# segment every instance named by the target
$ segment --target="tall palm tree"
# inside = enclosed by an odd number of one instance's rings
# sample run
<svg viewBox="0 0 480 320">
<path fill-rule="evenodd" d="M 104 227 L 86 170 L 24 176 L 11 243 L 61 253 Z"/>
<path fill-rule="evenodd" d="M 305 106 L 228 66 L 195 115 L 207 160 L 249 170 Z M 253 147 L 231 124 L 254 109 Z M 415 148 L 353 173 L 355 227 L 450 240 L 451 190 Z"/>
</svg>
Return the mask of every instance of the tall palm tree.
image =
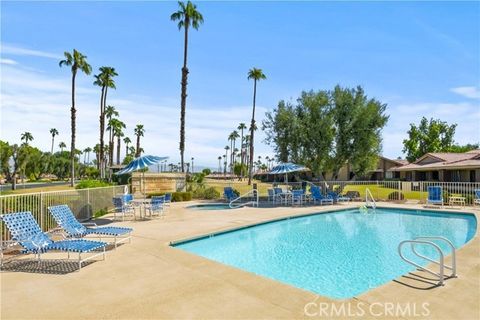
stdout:
<svg viewBox="0 0 480 320">
<path fill-rule="evenodd" d="M 54 139 L 59 133 L 57 129 L 55 128 L 51 128 L 50 131 L 51 136 L 52 134 L 51 152 L 52 155 L 53 153 L 54 143 Z"/>
<path fill-rule="evenodd" d="M 100 171 L 101 178 L 105 178 L 105 173 L 103 161 L 104 155 L 104 142 L 105 120 L 105 110 L 108 88 L 116 89 L 116 86 L 113 77 L 118 76 L 118 75 L 113 67 L 108 67 L 104 66 L 99 68 L 100 74 L 95 75 L 95 79 L 94 84 L 101 87 L 100 109 L 100 148 L 99 152 L 100 154 L 99 158 L 101 163 L 97 163 L 97 166 Z"/>
<path fill-rule="evenodd" d="M 229 136 L 229 140 L 233 141 L 232 149 L 230 150 L 235 150 L 236 139 L 238 139 L 240 137 L 237 131 L 235 129 Z M 231 171 L 233 172 L 234 163 L 235 161 L 234 154 L 232 151 L 231 155 Z"/>
<path fill-rule="evenodd" d="M 107 125 L 107 129 L 109 132 L 109 140 L 108 144 L 109 148 L 108 158 L 110 164 L 113 164 L 113 148 L 114 150 L 113 142 L 114 138 L 113 133 L 113 127 L 111 126 L 111 122 L 114 116 L 118 117 L 120 113 L 116 110 L 114 106 L 108 105 L 105 109 L 105 116 L 108 120 Z"/>
<path fill-rule="evenodd" d="M 230 148 L 227 144 L 224 149 L 225 149 L 225 153 L 224 157 L 225 159 L 224 174 L 226 174 L 227 168 L 228 151 L 229 149 L 230 151 Z"/>
<path fill-rule="evenodd" d="M 66 148 L 66 144 L 64 142 L 60 142 L 59 145 L 60 150 L 61 148 L 61 153 L 63 153 L 63 149 Z"/>
<path fill-rule="evenodd" d="M 92 152 L 93 151 L 95 153 L 96 157 L 97 166 L 98 168 L 98 164 L 101 160 L 100 159 L 100 144 L 96 144 L 93 148 Z"/>
<path fill-rule="evenodd" d="M 125 156 L 127 156 L 129 152 L 128 149 L 129 151 L 129 144 L 131 143 L 131 139 L 129 137 L 125 137 L 123 140 L 124 144 L 125 142 L 126 147 L 126 151 Z"/>
<path fill-rule="evenodd" d="M 253 165 L 254 149 L 254 131 L 256 126 L 255 123 L 255 113 L 256 97 L 256 93 L 257 81 L 266 79 L 266 77 L 262 70 L 257 68 L 253 68 L 249 70 L 247 79 L 254 79 L 253 105 L 252 112 L 252 116 L 250 130 L 250 159 L 249 176 L 248 185 L 251 185 L 253 172 L 252 169 Z"/>
<path fill-rule="evenodd" d="M 84 149 L 84 152 L 87 156 L 88 154 L 87 161 L 86 163 L 88 163 L 86 164 L 90 163 L 90 152 L 92 152 L 92 148 L 90 147 L 88 147 Z"/>
<path fill-rule="evenodd" d="M 220 173 L 221 171 L 221 162 L 222 156 L 218 156 L 218 158 L 217 158 L 219 162 L 218 172 Z"/>
<path fill-rule="evenodd" d="M 141 153 L 140 142 L 140 137 L 144 136 L 144 131 L 145 133 L 144 126 L 140 124 L 137 124 L 137 125 L 134 130 L 134 134 L 137 136 L 136 147 L 136 152 L 135 157 L 139 157 Z"/>
<path fill-rule="evenodd" d="M 25 133 L 21 134 L 21 141 L 24 141 L 25 145 L 28 145 L 29 142 L 33 140 L 34 140 L 34 139 L 31 133 L 29 132 L 23 132 Z"/>
<path fill-rule="evenodd" d="M 198 31 L 199 26 L 203 23 L 203 15 L 198 11 L 196 5 L 189 1 L 185 4 L 184 2 L 178 2 L 179 10 L 171 15 L 170 18 L 173 21 L 178 21 L 177 25 L 180 31 L 184 27 L 184 55 L 182 71 L 181 90 L 181 112 L 180 119 L 181 123 L 180 132 L 180 144 L 181 168 L 181 172 L 184 172 L 184 161 L 185 139 L 185 115 L 186 109 L 187 87 L 187 78 L 189 72 L 187 66 L 188 36 L 189 27 L 191 26 Z"/>
<path fill-rule="evenodd" d="M 240 123 L 237 129 L 241 131 L 240 137 L 241 135 L 240 142 L 241 143 L 240 150 L 240 154 L 241 168 L 243 168 L 244 161 L 243 163 L 244 157 L 244 131 L 247 127 L 245 123 Z M 243 177 L 243 170 L 242 169 L 240 174 L 242 179 Z"/>
<path fill-rule="evenodd" d="M 72 79 L 71 88 L 72 94 L 71 98 L 72 102 L 71 109 L 71 150 L 70 148 L 71 173 L 70 186 L 73 187 L 74 185 L 75 169 L 75 140 L 76 120 L 75 97 L 75 81 L 78 69 L 79 70 L 87 75 L 91 73 L 92 68 L 88 63 L 86 59 L 87 57 L 75 49 L 73 49 L 73 53 L 64 52 L 65 59 L 60 61 L 58 66 L 62 67 L 63 65 L 71 67 Z"/>
<path fill-rule="evenodd" d="M 113 135 L 118 138 L 117 139 L 117 155 L 116 164 L 119 165 L 120 163 L 120 155 L 121 143 L 121 139 L 124 135 L 123 131 L 126 127 L 125 123 L 117 119 L 112 119 L 112 121 L 115 120 L 112 124 L 113 128 Z M 113 143 L 112 146 L 113 148 Z"/>
</svg>

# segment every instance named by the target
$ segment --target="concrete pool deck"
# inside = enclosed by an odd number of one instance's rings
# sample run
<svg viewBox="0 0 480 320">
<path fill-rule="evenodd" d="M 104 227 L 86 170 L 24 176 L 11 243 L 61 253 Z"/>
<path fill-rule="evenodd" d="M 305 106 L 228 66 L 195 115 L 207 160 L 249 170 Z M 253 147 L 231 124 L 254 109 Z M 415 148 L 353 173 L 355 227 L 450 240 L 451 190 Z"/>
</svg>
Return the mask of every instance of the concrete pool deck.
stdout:
<svg viewBox="0 0 480 320">
<path fill-rule="evenodd" d="M 173 203 L 165 218 L 142 221 L 130 221 L 116 224 L 134 227 L 132 243 L 123 245 L 108 254 L 107 260 L 91 263 L 78 272 L 71 272 L 67 264 L 52 260 L 57 257 L 65 258 L 66 254 L 51 253 L 44 255 L 45 261 L 41 270 L 36 270 L 36 264 L 20 262 L 32 259 L 32 256 L 16 259 L 16 268 L 0 273 L 0 319 L 221 319 L 303 319 L 358 318 L 363 314 L 365 318 L 446 319 L 480 319 L 480 241 L 477 233 L 474 238 L 457 252 L 458 278 L 447 280 L 445 286 L 432 288 L 431 284 L 419 280 L 420 276 L 429 277 L 420 272 L 402 277 L 351 299 L 343 300 L 334 300 L 197 256 L 169 246 L 171 242 L 284 217 L 351 207 L 359 207 L 360 203 L 300 208 L 248 208 L 209 211 L 186 209 L 191 203 Z M 464 209 L 458 211 L 475 213 L 478 221 L 479 210 Z M 416 205 L 401 205 L 402 208 L 423 208 Z M 381 206 L 396 206 L 387 203 Z"/>
</svg>

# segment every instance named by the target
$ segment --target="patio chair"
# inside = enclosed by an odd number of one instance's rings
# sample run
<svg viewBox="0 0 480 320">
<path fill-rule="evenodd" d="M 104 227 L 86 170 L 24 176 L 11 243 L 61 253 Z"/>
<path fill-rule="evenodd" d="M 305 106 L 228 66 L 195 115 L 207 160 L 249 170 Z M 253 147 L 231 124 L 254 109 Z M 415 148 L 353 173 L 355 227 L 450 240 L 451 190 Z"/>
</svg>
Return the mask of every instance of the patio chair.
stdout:
<svg viewBox="0 0 480 320">
<path fill-rule="evenodd" d="M 351 198 L 346 196 L 341 195 L 336 192 L 332 191 L 330 191 L 329 193 L 328 191 L 328 196 L 333 199 L 334 204 L 335 203 L 340 202 L 346 202 L 351 201 Z"/>
<path fill-rule="evenodd" d="M 80 223 L 75 217 L 70 208 L 66 205 L 49 206 L 48 209 L 58 225 L 63 229 L 68 237 L 80 238 L 89 235 L 98 235 L 101 241 L 102 236 L 114 238 L 114 246 L 117 247 L 117 244 L 126 241 L 131 242 L 131 236 L 132 228 L 111 226 L 103 227 L 98 227 L 94 222 L 84 223 Z M 94 226 L 93 227 L 87 227 L 87 225 Z"/>
<path fill-rule="evenodd" d="M 53 241 L 48 235 L 42 231 L 30 211 L 28 211 L 26 212 L 20 212 L 1 215 L 0 218 L 5 224 L 9 230 L 13 240 L 23 247 L 23 251 L 20 253 L 27 254 L 32 253 L 36 255 L 40 265 L 41 254 L 51 251 L 60 251 L 67 252 L 69 258 L 71 253 L 78 253 L 78 265 L 80 270 L 83 262 L 103 254 L 103 260 L 105 260 L 105 248 L 108 243 L 97 241 L 93 241 L 81 239 Z M 82 259 L 82 253 L 95 253 Z M 3 266 L 3 254 L 2 252 L 1 263 Z M 95 252 L 97 250 L 102 250 L 99 252 Z"/>
<path fill-rule="evenodd" d="M 433 204 L 433 205 L 440 204 L 443 209 L 443 202 L 444 204 L 443 197 L 442 186 L 428 186 L 427 189 L 428 194 L 426 202 L 426 205 Z"/>
<path fill-rule="evenodd" d="M 314 202 L 315 204 L 318 200 L 322 206 L 324 202 L 325 203 L 330 203 L 332 206 L 334 203 L 333 199 L 329 196 L 326 196 L 322 195 L 320 187 L 316 186 L 312 186 L 310 189 L 311 194 L 311 198 Z"/>
<path fill-rule="evenodd" d="M 360 193 L 357 191 L 348 191 L 342 196 L 345 197 L 346 197 L 350 199 L 350 201 L 356 201 L 361 200 Z"/>
<path fill-rule="evenodd" d="M 293 189 L 291 198 L 292 200 L 292 205 L 295 205 L 295 203 L 299 203 L 297 204 L 302 205 L 305 199 L 305 191 L 302 189 L 298 189 L 300 190 L 294 190 Z"/>
<path fill-rule="evenodd" d="M 275 202 L 275 195 L 274 190 L 270 188 L 271 189 L 267 189 L 268 195 L 268 201 L 271 202 Z"/>
<path fill-rule="evenodd" d="M 288 195 L 282 188 L 278 187 L 274 187 L 273 189 L 274 193 L 274 203 L 278 201 L 280 203 L 287 200 L 287 195 Z"/>
<path fill-rule="evenodd" d="M 165 202 L 165 195 L 163 196 L 153 196 L 151 199 L 151 203 L 145 206 L 145 210 L 149 212 L 151 217 L 154 215 L 162 216 L 164 214 Z"/>
<path fill-rule="evenodd" d="M 132 203 L 127 203 L 122 195 L 118 197 L 113 197 L 112 202 L 113 200 L 114 212 L 114 220 L 118 219 L 117 218 L 117 215 L 120 215 L 122 217 L 122 221 L 124 221 L 125 216 L 134 216 L 134 219 L 136 219 L 135 210 L 135 208 Z"/>
<path fill-rule="evenodd" d="M 232 187 L 224 187 L 224 198 L 228 201 L 226 202 L 230 202 L 236 198 L 238 198 L 237 197 Z"/>
<path fill-rule="evenodd" d="M 474 201 L 474 206 L 479 205 L 480 205 L 480 189 L 475 189 L 474 192 L 474 198 L 473 203 Z"/>
<path fill-rule="evenodd" d="M 165 196 L 165 206 L 169 207 L 171 203 L 172 195 L 171 193 L 166 193 Z"/>
</svg>

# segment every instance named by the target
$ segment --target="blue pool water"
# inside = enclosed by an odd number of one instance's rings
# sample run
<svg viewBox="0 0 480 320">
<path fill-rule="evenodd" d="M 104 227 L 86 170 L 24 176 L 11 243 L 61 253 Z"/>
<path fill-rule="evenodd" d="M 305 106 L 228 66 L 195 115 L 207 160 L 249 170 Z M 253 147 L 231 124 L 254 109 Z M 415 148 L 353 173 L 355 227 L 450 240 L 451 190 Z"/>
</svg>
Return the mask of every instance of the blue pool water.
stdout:
<svg viewBox="0 0 480 320">
<path fill-rule="evenodd" d="M 288 219 L 259 225 L 174 245 L 178 248 L 204 257 L 216 261 L 267 277 L 332 298 L 349 298 L 388 282 L 415 269 L 400 258 L 397 252 L 398 245 L 401 241 L 419 236 L 442 236 L 448 238 L 458 248 L 474 237 L 477 222 L 473 215 L 463 214 L 437 213 L 428 211 L 377 208 L 376 213 L 365 214 L 357 209 L 346 210 Z M 435 258 L 435 252 L 419 247 L 419 252 Z M 439 245 L 446 252 L 450 252 L 449 246 Z M 414 259 L 412 255 L 405 250 L 407 257 Z"/>
<path fill-rule="evenodd" d="M 231 208 L 230 208 L 229 204 L 221 203 L 213 203 L 209 204 L 202 204 L 190 206 L 188 208 L 194 209 L 197 210 L 222 210 L 233 209 Z"/>
</svg>

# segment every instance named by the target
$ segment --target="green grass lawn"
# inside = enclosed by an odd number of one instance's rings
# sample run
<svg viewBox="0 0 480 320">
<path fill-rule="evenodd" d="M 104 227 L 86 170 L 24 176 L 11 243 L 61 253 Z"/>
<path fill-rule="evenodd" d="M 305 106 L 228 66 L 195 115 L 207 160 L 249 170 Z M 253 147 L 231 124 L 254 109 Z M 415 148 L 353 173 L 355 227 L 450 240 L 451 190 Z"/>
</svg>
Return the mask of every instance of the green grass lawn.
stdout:
<svg viewBox="0 0 480 320">
<path fill-rule="evenodd" d="M 374 184 L 358 185 L 347 185 L 343 188 L 343 193 L 346 193 L 348 191 L 355 191 L 359 192 L 361 197 L 364 198 L 366 193 L 366 189 L 368 188 L 372 194 L 375 200 L 388 200 L 388 196 L 393 192 L 397 191 L 397 189 L 389 188 Z M 405 198 L 409 200 L 424 200 L 427 196 L 427 192 L 413 191 L 407 192 L 402 192 Z"/>
</svg>

